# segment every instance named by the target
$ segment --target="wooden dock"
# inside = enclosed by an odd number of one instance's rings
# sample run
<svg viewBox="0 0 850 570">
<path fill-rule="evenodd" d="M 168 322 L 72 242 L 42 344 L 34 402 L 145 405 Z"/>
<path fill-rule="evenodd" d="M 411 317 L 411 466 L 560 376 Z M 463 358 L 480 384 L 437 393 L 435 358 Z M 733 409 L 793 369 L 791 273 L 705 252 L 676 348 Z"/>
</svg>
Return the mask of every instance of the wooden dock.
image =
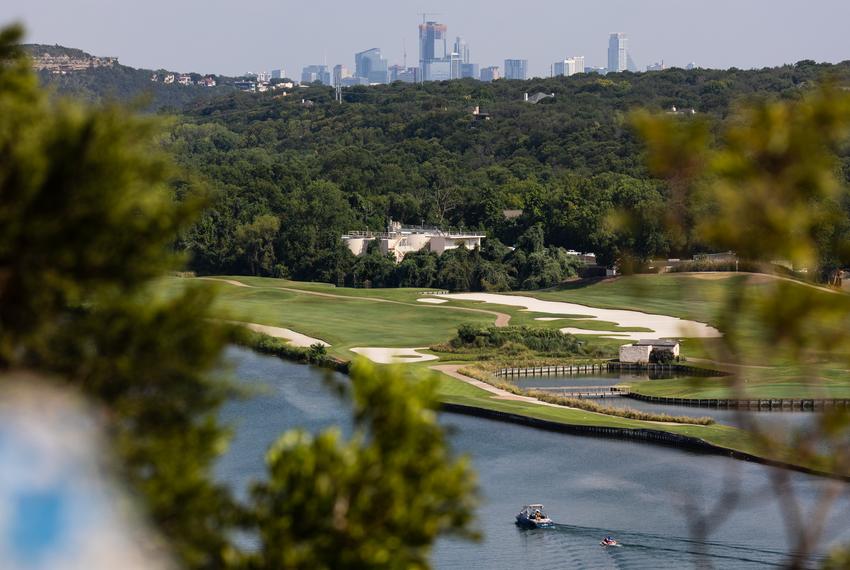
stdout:
<svg viewBox="0 0 850 570">
<path fill-rule="evenodd" d="M 692 376 L 723 376 L 727 373 L 718 371 L 688 366 L 679 363 L 663 364 L 653 364 L 621 363 L 617 361 L 604 361 L 579 364 L 559 365 L 537 367 L 515 368 L 503 368 L 494 372 L 494 376 L 505 378 L 530 377 L 543 377 L 598 373 L 634 372 L 639 373 L 666 374 L 676 374 Z"/>
<path fill-rule="evenodd" d="M 839 407 L 844 408 L 850 408 L 850 399 L 778 399 L 774 398 L 766 399 L 711 399 L 677 398 L 649 396 L 632 392 L 625 396 L 633 399 L 660 404 L 725 409 L 737 409 L 771 411 L 819 411 L 829 408 Z"/>
<path fill-rule="evenodd" d="M 526 390 L 533 390 L 542 391 L 570 398 L 583 399 L 596 399 L 615 398 L 628 396 L 630 392 L 627 388 L 616 387 L 612 386 L 592 386 L 582 387 L 575 386 L 571 387 L 531 387 Z"/>
</svg>

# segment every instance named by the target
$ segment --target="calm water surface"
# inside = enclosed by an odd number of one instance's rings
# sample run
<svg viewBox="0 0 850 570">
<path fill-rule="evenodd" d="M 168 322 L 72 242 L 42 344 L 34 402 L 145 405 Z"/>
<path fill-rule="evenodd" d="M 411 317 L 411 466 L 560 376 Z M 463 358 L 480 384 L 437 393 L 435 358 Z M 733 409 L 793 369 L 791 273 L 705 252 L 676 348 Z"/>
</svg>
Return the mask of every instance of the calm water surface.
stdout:
<svg viewBox="0 0 850 570">
<path fill-rule="evenodd" d="M 768 489 L 769 468 L 720 457 L 695 454 L 659 446 L 543 432 L 524 427 L 445 413 L 441 422 L 452 430 L 451 441 L 458 452 L 469 454 L 479 475 L 482 503 L 478 513 L 484 539 L 478 543 L 442 539 L 432 556 L 436 568 L 510 568 L 522 565 L 550 568 L 687 568 L 695 566 L 696 553 L 707 552 L 705 558 L 715 568 L 763 568 L 780 566 L 788 549 L 778 508 Z M 350 430 L 349 407 L 326 387 L 318 370 L 232 348 L 233 374 L 241 385 L 260 390 L 256 397 L 228 405 L 222 415 L 237 427 L 231 450 L 217 465 L 217 475 L 240 490 L 250 480 L 262 477 L 265 448 L 282 432 L 297 425 L 311 431 L 337 423 Z M 691 504 L 709 510 L 718 492 L 730 484 L 730 476 L 741 483 L 748 500 L 704 541 L 691 540 L 685 508 Z M 523 532 L 512 523 L 518 508 L 528 502 L 544 502 L 552 518 L 561 524 L 555 529 Z M 834 506 L 828 543 L 850 539 L 850 492 L 847 488 Z M 810 506 L 823 480 L 795 474 L 794 490 Z M 597 542 L 607 533 L 615 535 L 624 546 L 604 549 Z"/>
<path fill-rule="evenodd" d="M 594 386 L 613 386 L 619 384 L 632 384 L 652 381 L 648 376 L 612 373 L 604 374 L 595 373 L 556 376 L 524 377 L 513 380 L 517 385 L 525 389 L 542 388 L 556 394 L 560 393 L 554 388 L 565 388 L 563 395 L 570 396 L 570 388 Z M 653 413 L 661 413 L 678 416 L 703 417 L 707 416 L 713 418 L 719 423 L 735 426 L 739 425 L 737 414 L 735 410 L 658 404 L 624 397 L 615 396 L 610 398 L 594 399 L 599 404 L 621 408 L 628 408 Z M 757 420 L 767 429 L 788 431 L 813 425 L 817 418 L 814 412 L 768 411 L 747 411 L 748 416 Z M 700 381 L 711 381 L 707 377 Z"/>
</svg>

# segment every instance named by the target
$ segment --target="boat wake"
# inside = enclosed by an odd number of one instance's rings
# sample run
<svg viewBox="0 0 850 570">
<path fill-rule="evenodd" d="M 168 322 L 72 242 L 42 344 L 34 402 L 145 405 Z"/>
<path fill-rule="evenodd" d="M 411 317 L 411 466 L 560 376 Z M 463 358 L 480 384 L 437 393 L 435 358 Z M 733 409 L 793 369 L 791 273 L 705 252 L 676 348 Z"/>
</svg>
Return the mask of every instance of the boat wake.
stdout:
<svg viewBox="0 0 850 570">
<path fill-rule="evenodd" d="M 706 540 L 702 541 L 681 537 L 555 523 L 553 528 L 527 531 L 531 533 L 549 533 L 543 544 L 528 543 L 529 552 L 540 547 L 546 551 L 538 553 L 555 567 L 586 568 L 684 568 L 697 566 L 701 561 L 717 568 L 762 568 L 783 567 L 791 553 L 783 550 L 758 547 L 746 544 Z M 611 547 L 599 548 L 599 536 L 613 535 L 618 543 L 616 548 Z M 812 567 L 818 567 L 821 558 L 813 558 L 809 561 Z"/>
</svg>

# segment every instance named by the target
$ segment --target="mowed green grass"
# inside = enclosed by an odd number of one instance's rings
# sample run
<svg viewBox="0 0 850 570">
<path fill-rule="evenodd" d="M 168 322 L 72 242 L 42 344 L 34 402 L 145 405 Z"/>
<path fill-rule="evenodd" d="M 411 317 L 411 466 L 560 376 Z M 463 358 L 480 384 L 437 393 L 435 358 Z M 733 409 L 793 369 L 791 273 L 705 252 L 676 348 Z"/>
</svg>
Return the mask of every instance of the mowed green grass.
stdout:
<svg viewBox="0 0 850 570">
<path fill-rule="evenodd" d="M 188 283 L 217 287 L 221 296 L 215 310 L 221 318 L 285 327 L 330 342 L 332 354 L 348 360 L 353 356 L 349 349 L 356 346 L 401 347 L 419 347 L 444 342 L 452 337 L 461 323 L 491 326 L 496 316 L 457 309 L 479 309 L 511 315 L 511 324 L 550 328 L 572 326 L 594 330 L 617 330 L 616 325 L 570 315 L 558 321 L 535 321 L 539 316 L 551 316 L 502 305 L 455 300 L 439 305 L 419 303 L 423 289 L 352 289 L 317 283 L 306 283 L 275 279 L 237 276 L 221 278 L 237 280 L 251 287 L 239 287 L 215 281 L 170 279 L 166 281 L 168 287 L 182 287 Z M 600 307 L 635 310 L 697 320 L 718 326 L 718 316 L 725 298 L 733 287 L 746 283 L 747 294 L 753 298 L 775 283 L 769 277 L 728 273 L 724 274 L 674 274 L 629 276 L 589 284 L 567 285 L 557 290 L 516 293 L 548 300 L 564 301 Z M 816 375 L 800 369 L 784 353 L 765 350 L 760 343 L 762 333 L 745 317 L 739 331 L 744 341 L 753 344 L 745 363 L 770 366 L 767 370 L 739 369 L 750 398 L 850 398 L 850 373 L 839 371 L 849 366 L 840 362 L 822 364 Z M 648 395 L 693 398 L 732 398 L 727 382 L 714 379 L 694 383 L 689 378 L 643 383 L 637 390 Z M 716 358 L 713 349 L 718 341 L 685 339 L 682 346 L 685 358 Z M 612 354 L 623 341 L 581 335 L 590 348 L 603 348 Z M 324 293 L 341 297 L 323 297 L 307 293 Z"/>
<path fill-rule="evenodd" d="M 749 274 L 685 274 L 670 273 L 655 275 L 632 275 L 593 283 L 579 282 L 564 285 L 556 289 L 537 292 L 525 292 L 521 294 L 549 301 L 563 301 L 610 309 L 625 309 L 673 316 L 715 325 L 724 300 L 731 287 L 750 279 L 749 287 L 755 290 L 768 285 L 769 281 L 761 279 L 751 279 Z"/>
<path fill-rule="evenodd" d="M 565 301 L 607 308 L 626 309 L 669 315 L 705 322 L 722 329 L 720 316 L 725 300 L 735 286 L 744 285 L 747 300 L 755 302 L 777 283 L 773 278 L 761 275 L 726 273 L 709 274 L 673 274 L 629 276 L 590 284 L 579 283 L 566 285 L 556 290 L 524 293 L 544 300 Z M 765 340 L 769 332 L 759 328 L 750 314 L 743 312 L 739 315 L 738 332 L 745 355 L 744 367 L 732 369 L 741 379 L 747 398 L 850 398 L 850 355 L 834 354 L 826 356 L 809 369 L 802 367 L 785 351 L 773 349 Z M 640 393 L 655 396 L 690 398 L 736 398 L 729 388 L 729 379 L 712 378 L 663 380 L 642 383 L 634 388 Z M 719 340 L 686 339 L 681 345 L 684 357 L 718 359 L 716 350 Z M 847 296 L 814 291 L 830 302 L 847 302 Z M 812 292 L 811 288 L 799 291 Z M 807 286 L 790 284 L 801 288 Z"/>
<path fill-rule="evenodd" d="M 762 456 L 758 445 L 743 430 L 720 424 L 705 426 L 641 421 L 593 413 L 581 410 L 543 406 L 530 403 L 496 399 L 486 396 L 459 394 L 457 395 L 441 395 L 441 399 L 446 402 L 459 404 L 493 410 L 572 425 L 641 429 L 647 429 L 679 434 L 700 439 L 721 447 Z M 789 457 L 775 457 L 772 459 L 794 461 Z"/>
<path fill-rule="evenodd" d="M 385 299 L 397 301 L 393 303 L 374 301 L 354 290 L 311 286 L 305 289 L 301 283 L 298 287 L 305 291 L 331 292 L 342 297 L 329 297 L 314 295 L 304 292 L 281 290 L 280 287 L 290 287 L 294 283 L 277 280 L 260 280 L 240 277 L 240 281 L 251 284 L 253 287 L 240 287 L 212 280 L 171 278 L 161 281 L 160 287 L 165 295 L 189 286 L 216 288 L 219 293 L 212 314 L 218 318 L 288 328 L 331 344 L 331 352 L 345 359 L 353 358 L 350 347 L 423 347 L 446 341 L 455 335 L 458 325 L 468 322 L 482 326 L 492 325 L 496 317 L 483 313 L 451 310 L 416 302 L 417 292 L 393 291 L 391 295 L 380 295 Z"/>
<path fill-rule="evenodd" d="M 211 280 L 166 278 L 156 284 L 161 295 L 172 295 L 189 286 L 216 288 L 219 295 L 213 310 L 215 317 L 289 328 L 332 343 L 331 352 L 347 360 L 354 355 L 347 349 L 356 346 L 415 347 L 442 342 L 452 337 L 460 323 L 472 323 L 484 326 L 493 324 L 495 315 L 458 310 L 472 308 L 511 314 L 513 324 L 558 328 L 584 321 L 587 327 L 599 330 L 607 325 L 573 315 L 562 321 L 533 321 L 537 316 L 548 316 L 499 305 L 454 301 L 439 305 L 418 303 L 423 291 L 419 289 L 370 290 L 338 288 L 327 284 L 303 283 L 267 278 L 225 277 L 251 286 L 241 287 Z M 723 281 L 708 281 L 679 276 L 649 276 L 637 290 L 629 278 L 583 287 L 579 296 L 571 294 L 576 290 L 522 293 L 552 300 L 562 300 L 595 306 L 641 310 L 712 322 L 706 315 L 712 308 L 700 296 L 723 295 Z M 745 432 L 724 425 L 700 426 L 645 422 L 575 410 L 493 398 L 491 393 L 438 373 L 438 395 L 442 401 L 513 413 L 566 424 L 661 430 L 699 438 L 719 446 L 755 454 L 760 452 Z M 697 384 L 675 380 L 640 383 L 642 389 L 648 386 L 670 395 L 681 395 L 682 391 L 710 394 L 725 390 L 724 381 Z M 839 373 L 829 375 L 829 386 L 839 398 L 849 384 Z M 789 390 L 795 385 L 794 375 L 788 374 L 772 384 Z M 424 374 L 432 362 L 405 365 Z M 670 287 L 687 289 L 684 295 L 674 295 Z M 643 298 L 647 293 L 665 296 L 661 299 Z M 328 293 L 339 297 L 318 296 L 310 293 Z M 597 341 L 611 345 L 620 341 Z M 766 382 L 762 389 L 773 389 Z"/>
<path fill-rule="evenodd" d="M 445 342 L 454 336 L 459 325 L 467 323 L 485 327 L 495 324 L 496 312 L 510 315 L 510 325 L 556 328 L 571 326 L 593 330 L 642 330 L 617 327 L 615 323 L 587 319 L 579 315 L 553 315 L 565 317 L 556 321 L 535 321 L 539 317 L 553 317 L 551 314 L 526 311 L 518 307 L 471 301 L 452 300 L 439 304 L 421 303 L 418 299 L 427 298 L 424 288 L 360 289 L 337 287 L 329 284 L 300 282 L 258 277 L 223 276 L 207 279 L 165 278 L 157 286 L 165 295 L 189 286 L 213 287 L 219 294 L 214 314 L 221 318 L 288 328 L 332 344 L 331 352 L 343 358 L 352 358 L 349 348 L 359 346 L 398 347 L 416 347 Z M 601 347 L 613 354 L 620 341 L 589 336 L 584 338 L 590 348 Z M 238 287 L 223 280 L 239 281 L 248 287 Z"/>
<path fill-rule="evenodd" d="M 850 373 L 845 370 L 828 370 L 812 376 L 805 375 L 799 370 L 779 368 L 766 371 L 741 373 L 743 381 L 743 398 L 761 399 L 774 398 L 794 399 L 803 398 L 828 399 L 843 399 L 850 398 Z M 695 378 L 693 379 L 658 380 L 633 385 L 632 390 L 638 393 L 651 396 L 665 397 L 705 399 L 715 399 L 738 398 L 737 393 L 730 388 L 731 378 Z"/>
</svg>

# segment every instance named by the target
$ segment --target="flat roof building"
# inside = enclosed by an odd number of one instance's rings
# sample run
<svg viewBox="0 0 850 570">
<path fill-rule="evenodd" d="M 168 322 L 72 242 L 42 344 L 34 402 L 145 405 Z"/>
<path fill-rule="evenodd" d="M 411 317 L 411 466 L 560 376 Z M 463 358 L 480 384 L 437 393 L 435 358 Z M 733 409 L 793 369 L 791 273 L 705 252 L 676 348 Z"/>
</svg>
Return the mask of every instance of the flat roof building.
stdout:
<svg viewBox="0 0 850 570">
<path fill-rule="evenodd" d="M 388 70 L 387 61 L 382 57 L 380 48 L 372 48 L 355 54 L 355 76 L 367 79 L 368 83 L 373 84 L 385 84 L 388 80 Z"/>
<path fill-rule="evenodd" d="M 391 221 L 386 232 L 350 231 L 341 238 L 352 253 L 358 256 L 365 255 L 371 242 L 377 242 L 382 254 L 393 254 L 397 262 L 401 261 L 406 253 L 425 250 L 440 254 L 446 251 L 463 247 L 470 250 L 481 246 L 481 240 L 487 236 L 479 232 L 468 232 L 452 230 L 445 230 L 434 227 L 412 226 L 404 226 L 399 222 Z"/>
<path fill-rule="evenodd" d="M 621 72 L 628 70 L 628 39 L 625 33 L 611 33 L 609 37 L 608 54 L 608 72 Z"/>
<path fill-rule="evenodd" d="M 504 62 L 504 77 L 507 79 L 523 80 L 527 79 L 528 60 L 522 59 L 506 59 Z"/>
<path fill-rule="evenodd" d="M 500 78 L 501 77 L 500 68 L 497 66 L 489 66 L 481 69 L 480 72 L 479 77 L 482 82 L 490 82 Z"/>
</svg>

